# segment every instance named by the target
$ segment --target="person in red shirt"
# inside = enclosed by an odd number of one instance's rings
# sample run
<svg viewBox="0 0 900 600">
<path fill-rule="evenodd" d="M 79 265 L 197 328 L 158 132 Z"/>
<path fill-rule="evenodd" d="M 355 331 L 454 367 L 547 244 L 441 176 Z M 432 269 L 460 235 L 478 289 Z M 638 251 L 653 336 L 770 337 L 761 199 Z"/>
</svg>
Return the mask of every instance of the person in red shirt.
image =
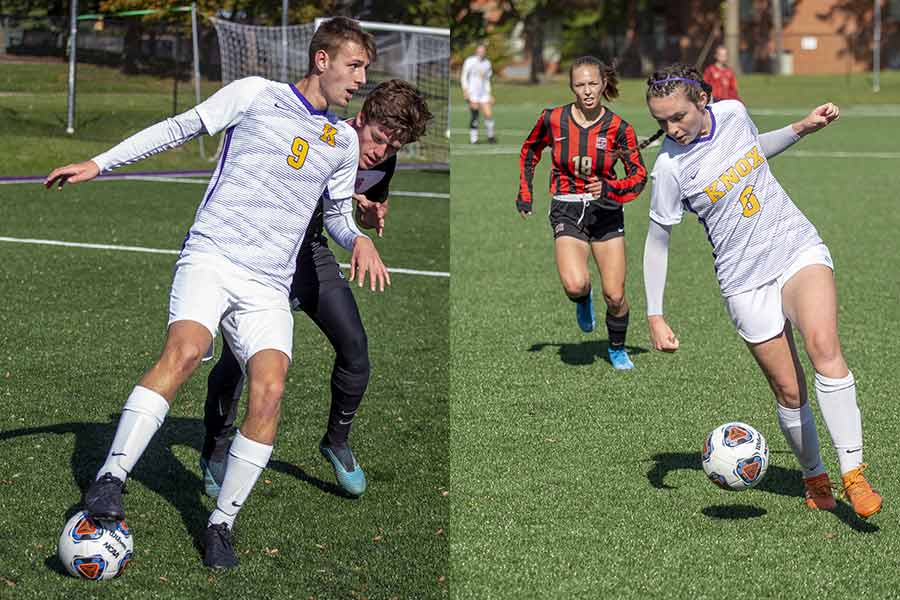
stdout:
<svg viewBox="0 0 900 600">
<path fill-rule="evenodd" d="M 601 103 L 618 97 L 618 80 L 615 70 L 595 57 L 585 56 L 575 60 L 570 70 L 570 85 L 575 102 L 543 111 L 521 149 L 519 190 L 516 205 L 523 218 L 533 213 L 533 179 L 535 169 L 545 148 L 551 148 L 552 164 L 550 176 L 550 223 L 554 233 L 557 268 L 566 294 L 576 305 L 576 319 L 583 332 L 591 332 L 595 327 L 588 259 L 592 254 L 600 272 L 603 296 L 607 306 L 606 321 L 609 337 L 608 355 L 615 369 L 630 369 L 634 367 L 625 349 L 625 340 L 628 324 L 629 306 L 625 296 L 626 255 L 625 250 L 623 205 L 636 199 L 647 182 L 647 171 L 642 160 L 636 135 L 633 127 Z M 625 176 L 620 178 L 613 167 L 621 160 Z"/>
<path fill-rule="evenodd" d="M 727 65 L 728 57 L 728 52 L 725 46 L 719 45 L 716 49 L 714 54 L 715 62 L 707 66 L 703 74 L 703 78 L 712 88 L 712 95 L 715 100 L 733 99 L 741 101 L 737 88 L 735 72 Z"/>
</svg>

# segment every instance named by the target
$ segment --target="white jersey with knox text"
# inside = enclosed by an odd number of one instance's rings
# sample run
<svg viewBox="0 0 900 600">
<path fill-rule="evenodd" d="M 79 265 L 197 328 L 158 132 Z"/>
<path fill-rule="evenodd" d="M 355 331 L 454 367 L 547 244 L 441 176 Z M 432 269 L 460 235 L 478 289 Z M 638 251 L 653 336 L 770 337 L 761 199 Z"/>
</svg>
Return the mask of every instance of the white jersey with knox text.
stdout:
<svg viewBox="0 0 900 600">
<path fill-rule="evenodd" d="M 685 209 L 696 214 L 705 229 L 713 250 L 714 264 L 722 295 L 728 297 L 760 286 L 778 277 L 805 249 L 822 242 L 815 228 L 791 200 L 772 174 L 761 148 L 758 131 L 741 102 L 732 100 L 723 100 L 707 106 L 712 123 L 710 133 L 685 146 L 670 138 L 665 139 L 651 175 L 653 185 L 651 199 L 650 218 L 663 225 L 672 225 L 680 222 Z"/>
</svg>

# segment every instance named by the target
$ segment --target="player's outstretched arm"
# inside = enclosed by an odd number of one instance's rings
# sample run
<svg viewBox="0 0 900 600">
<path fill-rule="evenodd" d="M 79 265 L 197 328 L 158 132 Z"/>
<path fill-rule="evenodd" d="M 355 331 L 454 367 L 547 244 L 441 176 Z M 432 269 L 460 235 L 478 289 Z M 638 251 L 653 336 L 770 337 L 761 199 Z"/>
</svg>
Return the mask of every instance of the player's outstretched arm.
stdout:
<svg viewBox="0 0 900 600">
<path fill-rule="evenodd" d="M 677 338 L 663 317 L 663 301 L 667 270 L 668 251 L 671 226 L 662 225 L 651 219 L 649 223 L 644 255 L 643 266 L 649 329 L 653 348 L 660 351 L 673 352 L 679 348 L 680 344 Z"/>
<path fill-rule="evenodd" d="M 840 115 L 840 111 L 838 106 L 829 102 L 815 108 L 803 119 L 792 124 L 793 130 L 801 137 L 817 131 L 825 127 L 838 119 Z"/>
<path fill-rule="evenodd" d="M 201 104 L 185 112 L 152 125 L 127 138 L 111 149 L 85 162 L 63 166 L 52 171 L 44 181 L 44 186 L 50 189 L 56 182 L 59 190 L 66 183 L 80 183 L 94 178 L 100 174 L 181 145 L 204 133 L 214 134 L 240 121 L 246 108 L 266 85 L 266 81 L 258 77 L 249 77 L 227 85 Z"/>
<path fill-rule="evenodd" d="M 47 189 L 51 188 L 55 183 L 59 191 L 66 183 L 70 183 L 74 184 L 89 181 L 97 176 L 100 172 L 100 167 L 92 160 L 71 164 L 54 169 L 44 180 L 44 184 Z"/>
<path fill-rule="evenodd" d="M 815 108 L 803 119 L 782 128 L 764 133 L 759 135 L 762 153 L 769 159 L 773 158 L 793 145 L 806 135 L 818 131 L 839 118 L 840 113 L 838 107 L 832 103 L 827 103 Z"/>
</svg>

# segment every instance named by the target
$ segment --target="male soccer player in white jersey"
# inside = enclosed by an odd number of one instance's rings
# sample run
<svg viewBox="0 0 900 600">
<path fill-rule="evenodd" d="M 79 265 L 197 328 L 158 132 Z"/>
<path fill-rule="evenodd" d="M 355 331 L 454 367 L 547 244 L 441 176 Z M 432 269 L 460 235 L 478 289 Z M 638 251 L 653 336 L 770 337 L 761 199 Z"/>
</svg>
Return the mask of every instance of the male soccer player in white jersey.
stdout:
<svg viewBox="0 0 900 600">
<path fill-rule="evenodd" d="M 84 497 L 86 510 L 96 519 L 118 520 L 125 517 L 121 494 L 124 482 L 163 421 L 179 388 L 194 371 L 212 340 L 223 317 L 234 319 L 233 337 L 228 340 L 249 374 L 250 396 L 247 414 L 230 450 L 221 492 L 205 533 L 204 563 L 211 568 L 231 568 L 238 565 L 231 534 L 236 516 L 270 457 L 280 417 L 280 402 L 291 355 L 293 326 L 288 294 L 302 238 L 323 192 L 327 192 L 326 213 L 350 214 L 358 157 L 358 139 L 353 129 L 326 111 L 329 105 L 347 106 L 354 92 L 366 82 L 366 68 L 376 58 L 373 38 L 350 19 L 336 18 L 321 25 L 309 45 L 309 74 L 294 86 L 253 77 L 234 82 L 188 112 L 148 128 L 91 161 L 59 168 L 49 174 L 45 185 L 85 182 L 103 172 L 180 144 L 200 134 L 227 131 L 222 156 L 196 214 L 176 266 L 170 299 L 167 339 L 160 359 L 142 378 L 126 401 L 108 457 Z M 357 237 L 351 259 L 360 278 L 370 269 L 382 285 L 386 272 L 370 239 Z"/>
<path fill-rule="evenodd" d="M 494 100 L 491 91 L 492 65 L 486 54 L 486 47 L 485 43 L 478 43 L 474 54 L 465 60 L 461 71 L 460 80 L 464 98 L 469 104 L 471 116 L 470 123 L 470 143 L 474 144 L 478 142 L 479 120 L 479 110 L 484 113 L 486 129 L 489 143 L 497 143 L 494 130 L 495 124 L 492 112 L 492 107 Z"/>
<path fill-rule="evenodd" d="M 366 333 L 353 295 L 323 234 L 323 225 L 336 243 L 348 249 L 359 232 L 351 219 L 335 222 L 322 215 L 323 198 L 306 232 L 297 260 L 297 267 L 291 287 L 291 302 L 295 309 L 304 311 L 322 331 L 335 350 L 335 359 L 331 377 L 331 403 L 326 432 L 319 444 L 320 451 L 331 464 L 338 482 L 347 493 L 358 496 L 366 490 L 365 475 L 349 446 L 348 439 L 352 424 L 368 384 L 370 368 Z M 359 137 L 360 152 L 355 194 L 362 225 L 374 227 L 379 234 L 383 228 L 388 196 L 388 187 L 396 166 L 396 152 L 405 144 L 413 142 L 423 135 L 428 121 L 432 118 L 424 98 L 415 88 L 405 81 L 394 79 L 379 84 L 367 96 L 359 114 L 349 121 Z M 206 493 L 214 498 L 219 493 L 229 445 L 234 434 L 233 426 L 243 385 L 243 374 L 233 351 L 226 342 L 219 361 L 209 374 L 204 418 L 206 433 L 200 460 Z M 232 326 L 229 318 L 223 321 L 223 328 Z"/>
<path fill-rule="evenodd" d="M 693 66 L 673 65 L 653 74 L 648 82 L 647 99 L 649 111 L 667 134 L 654 166 L 649 226 L 644 258 L 644 273 L 651 338 L 656 349 L 674 351 L 680 346 L 663 315 L 663 293 L 667 270 L 669 238 L 672 226 L 680 222 L 685 209 L 697 215 L 713 248 L 714 266 L 729 317 L 770 384 L 775 397 L 778 423 L 802 469 L 806 504 L 810 509 L 831 510 L 837 506 L 821 456 L 815 419 L 806 396 L 806 384 L 792 332 L 795 326 L 803 338 L 806 352 L 814 369 L 817 401 L 838 456 L 844 490 L 858 516 L 868 518 L 881 510 L 882 498 L 864 477 L 862 425 L 854 380 L 842 353 L 837 331 L 837 302 L 831 255 L 816 230 L 770 172 L 764 142 L 742 103 L 730 99 L 708 105 L 710 89 Z M 836 106 L 823 104 L 812 115 L 813 132 L 838 117 Z"/>
</svg>

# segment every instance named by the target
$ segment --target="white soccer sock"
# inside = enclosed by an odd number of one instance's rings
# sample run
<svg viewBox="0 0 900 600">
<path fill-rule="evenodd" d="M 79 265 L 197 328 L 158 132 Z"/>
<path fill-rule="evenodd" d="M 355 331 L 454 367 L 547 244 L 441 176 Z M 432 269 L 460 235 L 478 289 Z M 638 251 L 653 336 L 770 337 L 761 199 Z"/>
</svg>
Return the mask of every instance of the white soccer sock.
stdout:
<svg viewBox="0 0 900 600">
<path fill-rule="evenodd" d="M 814 477 L 826 471 L 821 459 L 819 439 L 816 428 L 815 419 L 807 401 L 801 407 L 794 409 L 786 407 L 776 403 L 779 426 L 787 442 L 802 468 L 804 478 Z"/>
<path fill-rule="evenodd" d="M 856 399 L 855 380 L 851 371 L 846 377 L 840 379 L 828 378 L 817 372 L 814 377 L 818 401 L 823 418 L 838 454 L 842 475 L 862 464 L 862 435 L 861 416 Z"/>
<path fill-rule="evenodd" d="M 135 386 L 124 406 L 112 445 L 105 462 L 97 474 L 98 479 L 106 472 L 124 481 L 130 473 L 164 420 L 170 407 L 163 396 L 145 387 Z"/>
<path fill-rule="evenodd" d="M 238 431 L 230 447 L 224 478 L 217 500 L 216 508 L 209 517 L 208 524 L 226 523 L 231 530 L 237 514 L 252 490 L 259 476 L 271 457 L 273 446 L 257 442 L 245 437 Z"/>
<path fill-rule="evenodd" d="M 493 118 L 489 119 L 485 119 L 485 125 L 488 138 L 494 138 L 494 132 L 495 122 Z"/>
</svg>

